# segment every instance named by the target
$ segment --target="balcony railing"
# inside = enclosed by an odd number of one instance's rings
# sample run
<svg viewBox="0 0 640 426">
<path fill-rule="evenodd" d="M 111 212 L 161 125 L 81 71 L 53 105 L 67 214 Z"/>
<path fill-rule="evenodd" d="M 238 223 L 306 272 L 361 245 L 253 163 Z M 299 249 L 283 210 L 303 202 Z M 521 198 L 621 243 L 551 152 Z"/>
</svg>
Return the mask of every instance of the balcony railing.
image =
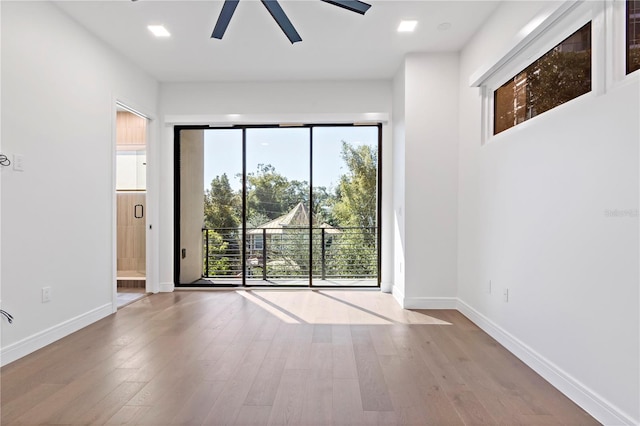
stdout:
<svg viewBox="0 0 640 426">
<path fill-rule="evenodd" d="M 310 233 L 308 227 L 286 227 L 277 229 L 265 228 L 247 229 L 245 252 L 246 266 L 243 274 L 242 255 L 242 231 L 234 228 L 203 229 L 203 278 L 241 278 L 245 273 L 247 277 L 266 280 L 275 279 L 297 279 L 308 278 L 311 272 L 312 277 L 318 279 L 371 279 L 377 277 L 378 271 L 377 227 L 349 227 L 345 228 L 317 227 L 312 228 L 312 244 L 309 243 Z"/>
</svg>

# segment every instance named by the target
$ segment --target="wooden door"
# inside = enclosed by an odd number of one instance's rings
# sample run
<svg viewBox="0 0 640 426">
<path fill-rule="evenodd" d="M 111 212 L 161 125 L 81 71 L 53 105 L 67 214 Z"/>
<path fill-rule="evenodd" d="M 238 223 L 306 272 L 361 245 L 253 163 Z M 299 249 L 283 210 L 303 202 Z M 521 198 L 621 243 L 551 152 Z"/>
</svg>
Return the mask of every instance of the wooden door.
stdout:
<svg viewBox="0 0 640 426">
<path fill-rule="evenodd" d="M 146 266 L 146 208 L 145 204 L 146 192 L 121 192 L 117 193 L 117 239 L 118 243 L 117 252 L 117 266 L 118 278 L 136 279 L 144 279 Z"/>
</svg>

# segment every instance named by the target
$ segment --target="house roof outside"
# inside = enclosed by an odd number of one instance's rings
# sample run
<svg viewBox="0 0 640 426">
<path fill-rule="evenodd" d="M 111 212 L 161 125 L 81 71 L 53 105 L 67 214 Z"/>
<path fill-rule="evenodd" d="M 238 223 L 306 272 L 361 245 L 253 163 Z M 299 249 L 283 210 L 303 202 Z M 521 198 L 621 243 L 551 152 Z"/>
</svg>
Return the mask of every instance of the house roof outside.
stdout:
<svg viewBox="0 0 640 426">
<path fill-rule="evenodd" d="M 263 233 L 263 229 L 266 229 L 266 233 L 271 235 L 276 234 L 282 234 L 286 228 L 305 227 L 309 225 L 309 214 L 307 209 L 301 201 L 292 209 L 284 215 L 256 227 L 247 231 L 247 234 L 254 235 L 258 235 Z M 327 233 L 334 234 L 338 234 L 342 232 L 326 223 L 322 223 L 319 227 L 325 229 Z"/>
</svg>

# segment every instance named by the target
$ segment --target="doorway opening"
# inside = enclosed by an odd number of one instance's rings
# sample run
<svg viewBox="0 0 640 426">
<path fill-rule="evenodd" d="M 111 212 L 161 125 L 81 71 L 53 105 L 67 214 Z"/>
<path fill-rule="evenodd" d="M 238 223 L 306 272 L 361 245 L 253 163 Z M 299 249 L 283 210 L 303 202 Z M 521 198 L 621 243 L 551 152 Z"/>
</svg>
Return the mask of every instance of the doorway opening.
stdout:
<svg viewBox="0 0 640 426">
<path fill-rule="evenodd" d="M 117 308 L 122 307 L 144 297 L 146 293 L 146 182 L 147 134 L 147 119 L 118 105 L 116 113 L 116 162 L 117 246 L 117 264 L 116 268 L 117 280 Z"/>
<path fill-rule="evenodd" d="M 175 128 L 175 286 L 365 287 L 380 287 L 380 273 L 381 125 L 342 125 L 263 126 L 239 126 L 220 128 L 186 126 Z"/>
</svg>

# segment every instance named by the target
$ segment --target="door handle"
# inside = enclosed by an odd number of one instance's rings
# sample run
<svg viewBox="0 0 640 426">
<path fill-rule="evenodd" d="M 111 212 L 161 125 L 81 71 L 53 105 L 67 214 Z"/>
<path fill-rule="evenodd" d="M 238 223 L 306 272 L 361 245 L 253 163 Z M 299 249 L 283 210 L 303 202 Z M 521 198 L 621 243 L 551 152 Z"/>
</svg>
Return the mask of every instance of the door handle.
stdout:
<svg viewBox="0 0 640 426">
<path fill-rule="evenodd" d="M 134 207 L 134 218 L 139 219 L 143 218 L 144 214 L 144 206 L 141 204 L 136 204 Z"/>
</svg>

